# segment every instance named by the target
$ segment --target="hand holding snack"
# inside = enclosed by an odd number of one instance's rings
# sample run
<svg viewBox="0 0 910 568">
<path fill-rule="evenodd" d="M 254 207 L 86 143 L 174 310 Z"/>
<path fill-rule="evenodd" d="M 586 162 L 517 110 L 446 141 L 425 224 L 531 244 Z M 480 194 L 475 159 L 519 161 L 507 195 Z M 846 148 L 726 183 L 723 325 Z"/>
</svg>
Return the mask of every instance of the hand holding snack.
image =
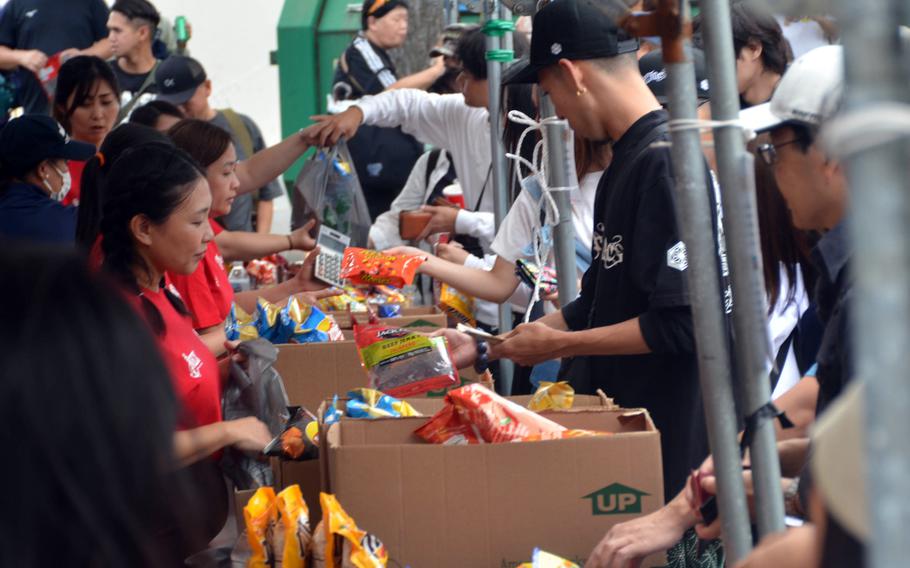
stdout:
<svg viewBox="0 0 910 568">
<path fill-rule="evenodd" d="M 475 339 L 466 334 L 450 328 L 446 328 L 433 332 L 430 337 L 445 337 L 453 357 L 453 362 L 457 368 L 461 369 L 469 367 L 473 365 L 478 355 Z"/>
<path fill-rule="evenodd" d="M 350 280 L 352 284 L 371 285 L 387 285 L 399 288 L 409 285 L 413 282 L 418 268 L 426 259 L 425 254 L 415 255 L 391 255 L 376 251 L 354 247 L 349 247 L 345 249 L 342 263 L 341 278 Z"/>
</svg>

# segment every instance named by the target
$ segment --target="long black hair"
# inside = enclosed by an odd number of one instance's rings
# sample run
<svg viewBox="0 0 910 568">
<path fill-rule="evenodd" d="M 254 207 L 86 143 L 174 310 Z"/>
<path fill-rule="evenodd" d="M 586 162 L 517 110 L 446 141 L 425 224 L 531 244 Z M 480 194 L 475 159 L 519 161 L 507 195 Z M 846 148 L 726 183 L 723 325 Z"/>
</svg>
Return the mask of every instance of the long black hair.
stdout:
<svg viewBox="0 0 910 568">
<path fill-rule="evenodd" d="M 91 272 L 76 254 L 56 249 L 0 245 L 0 294 L 7 299 L 3 317 L 16 324 L 0 326 L 0 341 L 6 354 L 0 367 L 0 439 L 6 460 L 0 470 L 5 516 L 0 525 L 0 566 L 163 566 L 161 552 L 153 539 L 162 518 L 172 517 L 176 487 L 166 478 L 174 468 L 173 435 L 177 419 L 177 403 L 166 368 L 147 326 L 103 275 Z"/>
<path fill-rule="evenodd" d="M 53 105 L 53 116 L 64 128 L 67 132 L 71 132 L 70 119 L 75 111 L 92 92 L 97 81 L 105 81 L 113 92 L 118 106 L 120 102 L 120 88 L 117 80 L 111 68 L 103 59 L 93 56 L 76 56 L 66 61 L 59 69 Z"/>
<path fill-rule="evenodd" d="M 185 118 L 184 113 L 175 105 L 163 100 L 152 100 L 145 104 L 134 109 L 130 114 L 129 119 L 129 123 L 144 125 L 155 129 L 161 116 L 169 116 L 181 120 Z"/>
<path fill-rule="evenodd" d="M 99 234 L 102 214 L 102 194 L 106 178 L 112 166 L 125 151 L 138 145 L 154 142 L 164 144 L 170 144 L 168 137 L 152 128 L 136 124 L 127 123 L 117 127 L 110 132 L 102 144 L 99 153 L 88 161 L 84 168 L 81 180 L 80 201 L 78 212 L 76 231 L 76 242 L 86 251 L 90 251 Z"/>
<path fill-rule="evenodd" d="M 140 295 L 140 289 L 134 273 L 134 269 L 148 269 L 137 251 L 130 227 L 131 220 L 138 215 L 142 215 L 155 225 L 164 223 L 189 196 L 197 183 L 205 174 L 198 164 L 183 151 L 170 144 L 154 142 L 130 148 L 112 166 L 102 196 L 101 236 L 104 258 L 103 267 L 120 281 L 128 290 Z M 156 334 L 164 333 L 163 317 L 151 302 L 142 295 L 142 304 L 147 318 Z M 164 291 L 173 306 L 182 314 L 189 314 L 180 299 L 165 287 Z"/>
<path fill-rule="evenodd" d="M 186 152 L 204 168 L 207 168 L 218 160 L 228 149 L 232 142 L 232 138 L 229 132 L 218 126 L 207 121 L 195 119 L 186 119 L 177 123 L 168 130 L 167 134 L 174 144 Z"/>
</svg>

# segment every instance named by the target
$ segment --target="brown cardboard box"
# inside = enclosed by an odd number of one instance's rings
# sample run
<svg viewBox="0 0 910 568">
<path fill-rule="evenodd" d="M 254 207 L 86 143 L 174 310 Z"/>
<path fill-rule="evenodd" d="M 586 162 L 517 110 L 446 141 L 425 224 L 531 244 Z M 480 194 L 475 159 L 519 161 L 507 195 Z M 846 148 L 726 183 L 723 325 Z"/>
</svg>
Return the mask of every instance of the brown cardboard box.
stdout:
<svg viewBox="0 0 910 568">
<path fill-rule="evenodd" d="M 279 356 L 274 367 L 282 377 L 291 405 L 303 405 L 314 413 L 323 400 L 337 394 L 342 397 L 350 390 L 368 386 L 368 378 L 361 364 L 355 343 L 351 341 L 279 345 Z M 478 376 L 472 369 L 459 371 L 460 385 L 478 381 Z M 430 391 L 429 397 L 442 397 L 445 393 L 441 391 Z"/>
<path fill-rule="evenodd" d="M 316 527 L 311 519 L 321 520 L 321 509 L 319 494 L 322 489 L 321 478 L 322 466 L 320 460 L 313 460 L 301 462 L 289 461 L 283 461 L 273 457 L 270 461 L 274 474 L 274 489 L 276 494 L 290 485 L 296 484 L 300 486 L 302 495 L 310 512 L 311 528 Z M 238 533 L 242 533 L 244 529 L 244 522 L 243 509 L 256 490 L 234 490 L 234 503 Z"/>
<path fill-rule="evenodd" d="M 429 445 L 416 437 L 413 431 L 425 423 L 427 418 L 384 419 L 367 421 L 347 420 L 330 426 L 327 435 L 330 488 L 361 528 L 373 533 L 383 541 L 397 565 L 420 567 L 513 567 L 530 558 L 533 548 L 539 547 L 581 564 L 611 526 L 661 507 L 663 491 L 659 435 L 646 412 L 590 407 L 545 414 L 566 427 L 613 432 L 615 435 L 524 443 L 458 446 Z M 649 558 L 645 566 L 660 565 L 662 557 Z"/>
<path fill-rule="evenodd" d="M 382 323 L 398 327 L 437 328 L 447 326 L 446 316 L 433 306 L 421 306 L 423 307 L 402 308 L 400 316 L 391 318 L 379 318 Z M 369 320 L 366 312 L 356 312 L 350 313 L 342 311 L 327 312 L 335 319 L 341 329 L 351 329 L 353 325 L 352 316 L 360 323 L 365 323 Z"/>
</svg>

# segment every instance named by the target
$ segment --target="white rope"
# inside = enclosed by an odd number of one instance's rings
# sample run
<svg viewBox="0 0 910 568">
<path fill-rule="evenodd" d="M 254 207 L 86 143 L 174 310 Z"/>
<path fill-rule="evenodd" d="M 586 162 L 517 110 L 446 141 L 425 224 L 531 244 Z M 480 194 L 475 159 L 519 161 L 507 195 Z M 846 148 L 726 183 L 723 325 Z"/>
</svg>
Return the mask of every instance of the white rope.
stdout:
<svg viewBox="0 0 910 568">
<path fill-rule="evenodd" d="M 506 153 L 506 157 L 516 162 L 515 175 L 519 183 L 528 178 L 536 179 L 542 191 L 538 204 L 538 212 L 543 211 L 542 222 L 539 214 L 534 217 L 533 242 L 534 262 L 538 269 L 538 274 L 534 281 L 534 285 L 530 301 L 524 316 L 525 324 L 529 321 L 532 306 L 540 300 L 540 288 L 545 262 L 549 257 L 553 235 L 553 229 L 559 221 L 559 211 L 551 192 L 577 190 L 577 185 L 561 187 L 548 187 L 546 166 L 549 157 L 543 133 L 544 127 L 554 124 L 563 124 L 565 121 L 556 117 L 548 117 L 540 120 L 536 120 L 517 110 L 513 110 L 508 113 L 508 119 L 515 123 L 527 126 L 519 138 L 517 145 L 518 152 L 523 147 L 527 136 L 535 132 L 542 132 L 541 140 L 537 142 L 532 153 L 532 162 L 518 154 Z M 530 174 L 523 177 L 521 169 L 523 165 Z M 549 239 L 544 239 L 545 227 L 549 229 Z"/>
</svg>

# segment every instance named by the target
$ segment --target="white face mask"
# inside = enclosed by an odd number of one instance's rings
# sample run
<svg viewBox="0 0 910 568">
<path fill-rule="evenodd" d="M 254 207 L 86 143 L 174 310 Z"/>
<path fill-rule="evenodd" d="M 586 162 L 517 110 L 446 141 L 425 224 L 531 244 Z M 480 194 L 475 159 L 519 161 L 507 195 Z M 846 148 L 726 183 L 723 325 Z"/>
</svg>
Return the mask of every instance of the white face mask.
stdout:
<svg viewBox="0 0 910 568">
<path fill-rule="evenodd" d="M 67 170 L 63 171 L 57 170 L 57 168 L 52 166 L 54 170 L 58 173 L 62 179 L 62 186 L 58 192 L 54 192 L 54 191 L 47 179 L 43 180 L 44 187 L 49 191 L 51 199 L 57 202 L 62 202 L 66 196 L 70 191 L 72 187 L 72 178 L 70 172 Z"/>
</svg>

